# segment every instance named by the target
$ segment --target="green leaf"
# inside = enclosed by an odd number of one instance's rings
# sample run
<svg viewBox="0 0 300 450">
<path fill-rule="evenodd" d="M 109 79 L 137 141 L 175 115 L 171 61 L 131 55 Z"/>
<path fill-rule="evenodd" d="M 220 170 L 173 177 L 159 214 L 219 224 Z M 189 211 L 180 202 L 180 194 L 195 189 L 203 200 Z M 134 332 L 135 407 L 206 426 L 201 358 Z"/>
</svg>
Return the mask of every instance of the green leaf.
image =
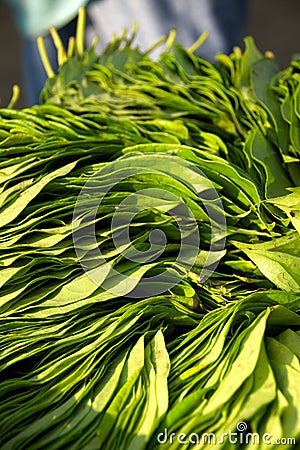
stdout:
<svg viewBox="0 0 300 450">
<path fill-rule="evenodd" d="M 43 177 L 36 183 L 25 190 L 21 192 L 20 196 L 10 205 L 0 212 L 0 228 L 8 224 L 14 220 L 21 212 L 39 193 L 46 185 L 56 178 L 61 177 L 67 174 L 75 167 L 76 163 L 71 163 L 48 174 Z"/>
<path fill-rule="evenodd" d="M 235 393 L 242 384 L 252 373 L 257 363 L 262 343 L 262 339 L 265 331 L 266 322 L 268 311 L 266 311 L 247 329 L 247 336 L 241 344 L 241 348 L 239 353 L 229 370 L 217 389 L 209 400 L 203 411 L 203 414 L 208 414 L 219 408 Z"/>
<path fill-rule="evenodd" d="M 300 235 L 300 187 L 297 188 L 289 188 L 289 190 L 293 192 L 288 194 L 287 195 L 270 200 L 268 202 L 273 204 L 285 212 L 290 219 L 294 227 Z"/>
<path fill-rule="evenodd" d="M 293 233 L 289 235 L 277 238 L 273 238 L 273 240 L 268 242 L 255 244 L 249 244 L 233 241 L 232 243 L 249 257 L 263 274 L 267 278 L 279 288 L 291 292 L 300 292 L 300 237 L 298 233 Z"/>
</svg>

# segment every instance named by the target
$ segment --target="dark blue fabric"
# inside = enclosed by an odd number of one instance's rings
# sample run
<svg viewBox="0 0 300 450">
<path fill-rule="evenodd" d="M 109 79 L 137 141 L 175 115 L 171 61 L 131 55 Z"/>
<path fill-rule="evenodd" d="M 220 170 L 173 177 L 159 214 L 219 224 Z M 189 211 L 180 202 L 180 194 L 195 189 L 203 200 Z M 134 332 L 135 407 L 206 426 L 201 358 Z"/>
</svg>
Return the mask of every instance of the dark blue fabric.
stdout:
<svg viewBox="0 0 300 450">
<path fill-rule="evenodd" d="M 212 6 L 212 11 L 226 44 L 226 53 L 231 52 L 233 46 L 240 45 L 241 47 L 247 23 L 248 11 L 248 0 L 211 0 Z"/>
</svg>

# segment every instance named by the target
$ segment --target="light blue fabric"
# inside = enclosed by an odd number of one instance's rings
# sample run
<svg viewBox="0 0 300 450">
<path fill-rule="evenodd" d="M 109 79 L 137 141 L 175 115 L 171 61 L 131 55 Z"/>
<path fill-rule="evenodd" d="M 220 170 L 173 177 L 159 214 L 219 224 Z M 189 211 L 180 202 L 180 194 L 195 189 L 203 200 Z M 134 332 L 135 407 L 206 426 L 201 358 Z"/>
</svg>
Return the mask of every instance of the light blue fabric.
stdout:
<svg viewBox="0 0 300 450">
<path fill-rule="evenodd" d="M 28 38 L 46 34 L 51 26 L 55 26 L 56 28 L 60 28 L 76 17 L 79 8 L 87 4 L 89 0 L 4 0 L 11 10 L 15 21 L 21 34 Z"/>
</svg>

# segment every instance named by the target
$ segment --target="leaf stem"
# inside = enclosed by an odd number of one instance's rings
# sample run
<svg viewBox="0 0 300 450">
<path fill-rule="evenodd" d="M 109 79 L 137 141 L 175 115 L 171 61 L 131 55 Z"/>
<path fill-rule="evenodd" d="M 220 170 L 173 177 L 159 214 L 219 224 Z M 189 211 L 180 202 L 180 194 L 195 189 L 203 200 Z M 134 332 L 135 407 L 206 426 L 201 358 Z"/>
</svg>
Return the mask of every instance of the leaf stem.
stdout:
<svg viewBox="0 0 300 450">
<path fill-rule="evenodd" d="M 51 78 L 55 76 L 55 74 L 49 60 L 46 49 L 44 40 L 42 36 L 40 36 L 37 38 L 37 42 L 39 51 L 41 58 L 43 64 L 48 77 L 49 78 Z"/>
<path fill-rule="evenodd" d="M 78 16 L 76 31 L 76 39 L 75 37 L 76 43 L 76 48 L 78 55 L 82 56 L 84 52 L 84 44 L 85 38 L 84 40 L 85 24 L 85 15 L 86 17 L 85 8 L 83 7 L 79 9 Z"/>
<path fill-rule="evenodd" d="M 57 58 L 59 66 L 60 66 L 66 62 L 67 60 L 67 55 L 61 39 L 58 32 L 57 31 L 54 27 L 51 27 L 50 30 L 49 30 L 54 44 L 57 50 Z"/>
<path fill-rule="evenodd" d="M 209 36 L 209 32 L 208 31 L 204 31 L 199 37 L 187 50 L 189 52 L 194 53 L 205 41 L 208 37 Z"/>
<path fill-rule="evenodd" d="M 19 98 L 20 94 L 20 89 L 18 85 L 14 85 L 12 89 L 13 90 L 11 99 L 7 107 L 9 109 L 14 108 L 15 105 Z"/>
</svg>

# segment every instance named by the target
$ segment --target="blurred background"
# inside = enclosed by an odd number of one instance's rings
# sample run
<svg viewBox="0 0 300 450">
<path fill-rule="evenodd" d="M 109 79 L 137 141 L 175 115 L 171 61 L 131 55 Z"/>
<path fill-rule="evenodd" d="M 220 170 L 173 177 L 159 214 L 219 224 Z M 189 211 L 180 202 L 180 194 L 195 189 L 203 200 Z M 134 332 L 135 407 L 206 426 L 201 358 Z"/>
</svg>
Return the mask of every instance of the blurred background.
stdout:
<svg viewBox="0 0 300 450">
<path fill-rule="evenodd" d="M 269 50 L 273 51 L 277 60 L 281 67 L 285 67 L 289 62 L 293 54 L 300 53 L 300 29 L 299 25 L 300 13 L 300 0 L 250 0 L 250 12 L 248 20 L 247 33 L 255 38 L 256 44 L 262 52 Z M 20 38 L 4 4 L 0 3 L 0 106 L 6 106 L 11 96 L 12 87 L 15 83 L 21 86 L 21 59 Z M 24 102 L 22 96 L 17 106 L 24 107 Z"/>
</svg>

